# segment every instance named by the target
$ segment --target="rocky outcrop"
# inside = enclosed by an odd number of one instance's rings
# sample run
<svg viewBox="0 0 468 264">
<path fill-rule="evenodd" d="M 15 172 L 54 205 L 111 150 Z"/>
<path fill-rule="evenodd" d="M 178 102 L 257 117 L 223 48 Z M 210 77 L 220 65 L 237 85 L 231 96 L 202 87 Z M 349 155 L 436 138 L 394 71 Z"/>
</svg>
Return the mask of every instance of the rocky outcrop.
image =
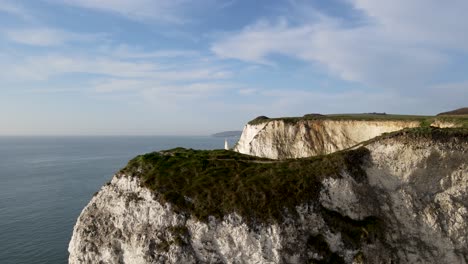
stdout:
<svg viewBox="0 0 468 264">
<path fill-rule="evenodd" d="M 234 212 L 221 218 L 210 217 L 203 221 L 158 198 L 158 194 L 143 186 L 138 176 L 119 173 L 94 196 L 77 220 L 69 246 L 69 263 L 468 263 L 468 140 L 466 136 L 441 137 L 428 137 L 400 133 L 369 143 L 365 147 L 369 150 L 361 167 L 366 171 L 359 178 L 349 170 L 344 170 L 336 177 L 324 177 L 321 182 L 317 200 L 297 204 L 294 212 L 285 212 L 283 220 L 270 222 L 250 222 Z"/>
<path fill-rule="evenodd" d="M 279 119 L 262 122 L 255 124 L 248 124 L 244 127 L 242 135 L 234 149 L 236 151 L 245 154 L 274 159 L 299 158 L 331 153 L 351 147 L 361 142 L 371 139 L 384 133 L 392 132 L 406 128 L 416 127 L 420 126 L 420 121 L 400 121 L 380 120 L 376 121 L 360 120 L 329 120 L 325 119 L 311 120 L 301 120 L 294 122 Z"/>
</svg>

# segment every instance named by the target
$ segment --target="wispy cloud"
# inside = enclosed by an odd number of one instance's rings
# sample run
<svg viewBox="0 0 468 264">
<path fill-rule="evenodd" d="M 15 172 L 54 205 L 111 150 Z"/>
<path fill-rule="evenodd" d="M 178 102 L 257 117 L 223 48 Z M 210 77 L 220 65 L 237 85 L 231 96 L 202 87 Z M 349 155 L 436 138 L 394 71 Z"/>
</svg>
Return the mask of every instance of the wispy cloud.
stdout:
<svg viewBox="0 0 468 264">
<path fill-rule="evenodd" d="M 294 116 L 303 115 L 309 113 L 322 113 L 326 114 L 335 113 L 354 113 L 373 112 L 376 108 L 383 112 L 392 113 L 408 113 L 408 112 L 424 114 L 428 110 L 424 107 L 426 102 L 422 102 L 419 98 L 409 96 L 395 92 L 384 92 L 380 91 L 370 92 L 366 92 L 358 90 L 350 90 L 339 92 L 313 91 L 297 89 L 279 89 L 262 91 L 260 96 L 267 98 L 266 103 L 261 103 L 263 106 L 263 113 L 268 115 L 277 116 L 285 116 L 290 115 Z M 272 104 L 276 106 L 274 109 L 268 106 Z M 422 110 L 415 111 L 418 107 Z"/>
<path fill-rule="evenodd" d="M 199 0 L 195 1 L 187 0 L 47 0 L 52 2 L 74 6 L 117 15 L 135 21 L 164 23 L 180 25 L 193 22 L 195 18 L 190 15 L 195 10 L 199 10 L 206 11 L 206 9 L 225 9 L 235 4 L 237 0 Z"/>
<path fill-rule="evenodd" d="M 249 1 L 225 0 L 52 0 L 27 1 L 0 0 L 0 13 L 3 23 L 0 27 L 0 70 L 0 109 L 10 114 L 0 116 L 15 131 L 57 131 L 115 133 L 183 133 L 240 127 L 245 121 L 262 114 L 270 116 L 301 115 L 313 112 L 332 113 L 343 112 L 436 113 L 466 104 L 468 40 L 468 17 L 464 14 L 468 7 L 468 1 L 456 0 L 449 4 L 436 0 L 396 0 L 388 2 L 369 0 L 312 1 L 308 0 L 256 1 L 254 9 L 245 12 Z"/>
<path fill-rule="evenodd" d="M 26 20 L 32 19 L 31 18 L 31 16 L 29 12 L 21 6 L 11 1 L 5 0 L 0 0 L 0 13 L 6 13 L 14 15 Z"/>
<path fill-rule="evenodd" d="M 122 78 L 143 78 L 164 81 L 183 81 L 209 79 L 207 80 L 223 79 L 231 77 L 232 73 L 220 66 L 203 64 L 183 66 L 179 65 L 171 65 L 169 66 L 150 61 L 135 61 L 105 56 L 95 57 L 88 55 L 74 55 L 51 54 L 47 55 L 42 55 L 30 56 L 23 58 L 13 58 L 8 55 L 2 63 L 5 69 L 2 73 L 5 78 L 19 78 L 23 80 L 47 80 L 52 77 L 66 74 L 79 73 L 84 73 Z"/>
<path fill-rule="evenodd" d="M 102 35 L 94 34 L 82 34 L 70 32 L 65 31 L 51 28 L 29 28 L 13 29 L 3 30 L 3 34 L 11 41 L 22 44 L 34 46 L 57 46 L 62 45 L 69 42 L 91 42 L 103 37 Z"/>
<path fill-rule="evenodd" d="M 212 45 L 211 49 L 218 57 L 236 59 L 261 64 L 274 65 L 275 61 L 271 55 L 279 54 L 320 65 L 341 79 L 365 84 L 374 87 L 400 89 L 422 87 L 431 82 L 434 75 L 450 63 L 452 52 L 467 52 L 468 36 L 459 33 L 468 31 L 468 18 L 461 10 L 468 8 L 468 2 L 458 1 L 449 5 L 436 0 L 426 1 L 405 1 L 401 0 L 384 3 L 367 0 L 348 0 L 352 7 L 363 14 L 362 22 L 351 27 L 339 19 L 320 14 L 314 16 L 313 20 L 291 23 L 292 19 L 282 18 L 276 20 L 262 20 L 246 27 L 241 31 L 227 34 Z M 438 16 L 429 15 L 436 12 Z"/>
<path fill-rule="evenodd" d="M 103 57 L 95 58 L 88 56 L 79 56 L 55 54 L 39 55 L 13 59 L 9 57 L 9 67 L 6 68 L 3 73 L 7 77 L 19 78 L 23 80 L 47 80 L 55 76 L 59 76 L 64 74 L 77 73 L 85 73 L 101 75 L 127 77 L 142 77 L 151 76 L 152 73 L 157 70 L 157 66 L 153 64 L 144 62 L 132 62 L 117 60 L 110 58 Z"/>
<path fill-rule="evenodd" d="M 167 58 L 174 58 L 195 57 L 200 56 L 200 52 L 193 50 L 167 50 L 145 51 L 135 47 L 131 47 L 127 45 L 120 45 L 116 47 L 105 48 L 100 49 L 111 54 L 114 56 L 121 58 L 140 59 L 146 59 Z"/>
<path fill-rule="evenodd" d="M 133 20 L 142 21 L 151 21 L 169 23 L 182 24 L 188 21 L 183 15 L 183 11 L 185 10 L 186 6 L 190 4 L 188 0 L 65 0 L 61 1 L 55 0 L 51 0 L 53 1 L 78 7 L 116 14 Z"/>
<path fill-rule="evenodd" d="M 293 26 L 288 25 L 288 21 L 282 18 L 273 23 L 268 20 L 261 20 L 252 25 L 249 25 L 239 32 L 231 34 L 226 34 L 226 37 L 222 38 L 213 44 L 211 49 L 214 53 L 222 58 L 232 58 L 262 64 L 271 65 L 275 63 L 267 57 L 273 54 L 282 54 L 297 57 L 303 59 L 307 59 L 305 53 L 312 48 L 313 35 L 316 31 L 315 27 L 309 25 Z"/>
</svg>

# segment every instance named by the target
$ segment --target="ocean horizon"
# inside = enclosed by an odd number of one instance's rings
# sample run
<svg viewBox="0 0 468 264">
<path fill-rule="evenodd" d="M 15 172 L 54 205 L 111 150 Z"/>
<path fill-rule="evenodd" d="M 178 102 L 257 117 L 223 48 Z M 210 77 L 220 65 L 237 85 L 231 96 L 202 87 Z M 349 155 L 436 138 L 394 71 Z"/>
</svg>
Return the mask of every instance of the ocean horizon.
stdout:
<svg viewBox="0 0 468 264">
<path fill-rule="evenodd" d="M 120 169 L 132 158 L 140 154 L 179 147 L 199 149 L 220 149 L 224 147 L 224 139 L 208 136 L 57 136 L 42 135 L 38 136 L 0 136 L 0 234 L 0 264 L 68 263 L 68 246 L 76 219 L 93 195 Z M 236 142 L 237 138 L 228 138 L 231 146 Z"/>
</svg>

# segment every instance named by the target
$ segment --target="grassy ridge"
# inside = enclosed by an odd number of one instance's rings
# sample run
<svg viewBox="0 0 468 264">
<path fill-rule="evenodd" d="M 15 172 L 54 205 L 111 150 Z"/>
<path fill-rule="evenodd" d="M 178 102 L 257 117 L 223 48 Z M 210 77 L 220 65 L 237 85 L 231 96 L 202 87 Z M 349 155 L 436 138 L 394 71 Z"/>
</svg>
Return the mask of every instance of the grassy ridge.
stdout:
<svg viewBox="0 0 468 264">
<path fill-rule="evenodd" d="M 445 142 L 450 140 L 457 139 L 464 142 L 468 141 L 468 128 L 463 127 L 455 128 L 445 128 L 423 127 L 418 127 L 416 128 L 408 128 L 393 132 L 383 134 L 372 139 L 357 144 L 357 146 L 365 146 L 374 142 L 381 140 L 392 138 L 408 138 L 412 140 L 424 138 L 433 141 Z"/>
<path fill-rule="evenodd" d="M 135 158 L 121 172 L 128 176 L 140 177 L 144 186 L 154 191 L 159 202 L 171 204 L 176 212 L 188 214 L 206 222 L 209 216 L 214 216 L 220 219 L 227 214 L 235 212 L 242 216 L 245 222 L 252 228 L 259 224 L 282 222 L 285 218 L 294 219 L 297 215 L 295 207 L 305 203 L 314 205 L 316 212 L 321 215 L 333 233 L 340 233 L 344 244 L 348 248 L 356 250 L 363 244 L 370 244 L 381 238 L 385 232 L 385 225 L 380 219 L 372 216 L 359 220 L 353 220 L 334 211 L 327 209 L 320 205 L 319 200 L 322 180 L 326 177 L 339 177 L 344 170 L 359 182 L 367 181 L 366 174 L 361 165 L 367 158 L 368 150 L 364 148 L 311 158 L 277 161 L 249 156 L 230 151 L 222 150 L 205 151 L 177 148 L 170 151 L 149 153 Z M 307 245 L 307 251 L 301 254 L 306 255 L 312 251 L 321 255 L 323 261 L 317 263 L 344 263 L 343 258 L 331 251 L 327 242 L 319 235 L 311 235 L 297 238 Z M 172 242 L 184 246 L 187 239 L 187 230 L 176 227 L 172 230 L 174 241 L 164 241 L 156 246 L 166 251 Z M 294 248 L 283 249 L 297 253 Z"/>
<path fill-rule="evenodd" d="M 259 222 L 269 222 L 282 219 L 286 212 L 295 213 L 294 207 L 305 202 L 317 201 L 321 186 L 321 181 L 326 177 L 338 177 L 342 171 L 347 171 L 359 181 L 366 180 L 365 173 L 361 167 L 363 161 L 368 152 L 365 148 L 323 156 L 303 159 L 289 160 L 279 162 L 245 155 L 230 151 L 221 150 L 207 151 L 178 148 L 161 153 L 155 152 L 139 156 L 130 161 L 126 168 L 121 171 L 127 175 L 140 177 L 144 185 L 156 193 L 161 202 L 170 202 L 176 211 L 186 212 L 202 220 L 206 220 L 210 215 L 220 218 L 235 211 L 248 221 Z"/>
<path fill-rule="evenodd" d="M 444 122 L 453 123 L 457 125 L 458 127 L 467 128 L 468 128 L 468 115 L 442 115 L 434 118 L 434 120 L 439 120 Z"/>
<path fill-rule="evenodd" d="M 367 180 L 366 173 L 361 167 L 369 151 L 365 148 L 361 147 L 354 150 L 339 151 L 328 155 L 299 159 L 293 159 L 278 161 L 250 156 L 226 150 L 197 150 L 178 148 L 162 152 L 155 152 L 138 156 L 130 161 L 122 171 L 126 175 L 140 177 L 144 186 L 154 191 L 162 203 L 168 202 L 174 205 L 175 210 L 186 212 L 202 220 L 206 220 L 208 216 L 222 217 L 232 212 L 236 212 L 245 218 L 258 222 L 267 222 L 282 219 L 286 211 L 293 213 L 296 205 L 317 201 L 321 186 L 321 181 L 327 177 L 340 177 L 341 172 L 346 171 L 358 182 L 363 182 Z M 359 144 L 363 146 L 381 139 L 398 137 L 411 138 L 427 138 L 431 140 L 448 140 L 456 138 L 464 141 L 468 140 L 468 129 L 460 128 L 441 129 L 428 127 L 419 127 L 386 134 Z"/>
<path fill-rule="evenodd" d="M 248 225 L 278 222 L 296 215 L 295 206 L 307 203 L 313 205 L 316 213 L 320 215 L 332 233 L 339 233 L 344 246 L 349 249 L 359 250 L 363 244 L 373 244 L 378 241 L 382 242 L 386 231 L 386 226 L 383 220 L 374 216 L 369 216 L 361 220 L 354 220 L 322 206 L 319 202 L 319 196 L 324 178 L 329 177 L 338 178 L 345 171 L 360 183 L 365 183 L 368 179 L 362 165 L 367 159 L 369 152 L 366 148 L 361 147 L 354 150 L 342 151 L 327 155 L 308 158 L 279 161 L 245 155 L 231 151 L 221 150 L 206 151 L 178 148 L 166 151 L 150 153 L 133 158 L 121 172 L 130 177 L 139 177 L 143 185 L 155 192 L 156 198 L 162 203 L 170 203 L 176 212 L 189 214 L 203 221 L 207 221 L 209 216 L 220 218 L 230 213 L 237 212 Z M 455 138 L 468 141 L 468 129 L 441 129 L 426 127 L 420 127 L 386 134 L 366 143 L 370 143 L 381 139 L 398 137 L 409 138 L 428 138 L 432 140 L 451 140 Z M 321 256 L 323 261 L 310 263 L 344 263 L 344 259 L 332 251 L 321 234 L 309 234 L 309 236 L 300 238 L 307 248 L 305 254 L 316 252 Z M 161 250 L 167 250 L 172 242 L 182 246 L 187 245 L 190 234 L 185 226 L 169 227 L 174 240 L 165 240 L 155 246 Z M 358 259 L 366 259 L 361 251 L 354 256 Z M 284 248 L 296 254 L 295 248 Z"/>
<path fill-rule="evenodd" d="M 460 108 L 455 110 L 439 113 L 438 116 L 445 115 L 468 115 L 468 107 L 463 107 L 465 108 Z"/>
<path fill-rule="evenodd" d="M 288 123 L 295 123 L 304 120 L 346 120 L 369 121 L 384 120 L 391 121 L 422 121 L 433 117 L 429 116 L 407 115 L 367 114 L 337 114 L 325 115 L 313 114 L 309 114 L 301 117 L 288 117 L 270 118 L 263 116 L 258 117 L 248 122 L 248 124 L 254 125 L 263 123 L 271 121 L 280 120 L 284 121 Z"/>
<path fill-rule="evenodd" d="M 411 115 L 404 115 L 382 114 L 337 114 L 325 115 L 312 114 L 301 117 L 289 117 L 269 118 L 265 116 L 261 116 L 254 119 L 248 122 L 248 124 L 253 125 L 260 124 L 271 121 L 275 121 L 280 120 L 289 123 L 293 124 L 305 120 L 345 120 L 352 121 L 350 120 L 363 121 L 418 121 L 422 127 L 429 127 L 431 123 L 437 120 L 441 121 L 454 123 L 461 127 L 468 128 L 468 115 L 429 116 Z"/>
</svg>

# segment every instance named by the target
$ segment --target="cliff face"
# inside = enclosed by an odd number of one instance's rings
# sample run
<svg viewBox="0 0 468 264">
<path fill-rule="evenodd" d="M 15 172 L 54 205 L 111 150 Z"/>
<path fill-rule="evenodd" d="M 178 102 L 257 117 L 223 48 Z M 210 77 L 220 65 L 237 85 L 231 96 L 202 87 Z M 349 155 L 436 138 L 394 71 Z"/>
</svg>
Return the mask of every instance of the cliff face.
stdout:
<svg viewBox="0 0 468 264">
<path fill-rule="evenodd" d="M 177 209 L 170 203 L 161 201 L 156 193 L 143 186 L 140 178 L 119 173 L 93 197 L 78 219 L 69 246 L 69 263 L 468 263 L 468 141 L 467 137 L 434 138 L 419 137 L 402 134 L 373 142 L 366 146 L 369 151 L 362 166 L 365 173 L 359 177 L 345 169 L 336 177 L 323 177 L 316 200 L 295 205 L 295 212 L 285 212 L 283 221 L 265 222 L 249 222 L 234 212 L 221 218 L 209 217 L 207 221 L 200 221 L 191 214 Z M 138 173 L 145 173 L 142 168 Z"/>
<path fill-rule="evenodd" d="M 404 128 L 419 127 L 420 121 L 375 121 L 353 120 L 302 120 L 292 123 L 281 120 L 272 120 L 258 124 L 247 124 L 244 128 L 242 135 L 234 150 L 240 153 L 262 157 L 275 159 L 298 158 L 330 153 L 351 147 L 361 142 L 371 139 L 384 133 L 396 131 Z"/>
</svg>

